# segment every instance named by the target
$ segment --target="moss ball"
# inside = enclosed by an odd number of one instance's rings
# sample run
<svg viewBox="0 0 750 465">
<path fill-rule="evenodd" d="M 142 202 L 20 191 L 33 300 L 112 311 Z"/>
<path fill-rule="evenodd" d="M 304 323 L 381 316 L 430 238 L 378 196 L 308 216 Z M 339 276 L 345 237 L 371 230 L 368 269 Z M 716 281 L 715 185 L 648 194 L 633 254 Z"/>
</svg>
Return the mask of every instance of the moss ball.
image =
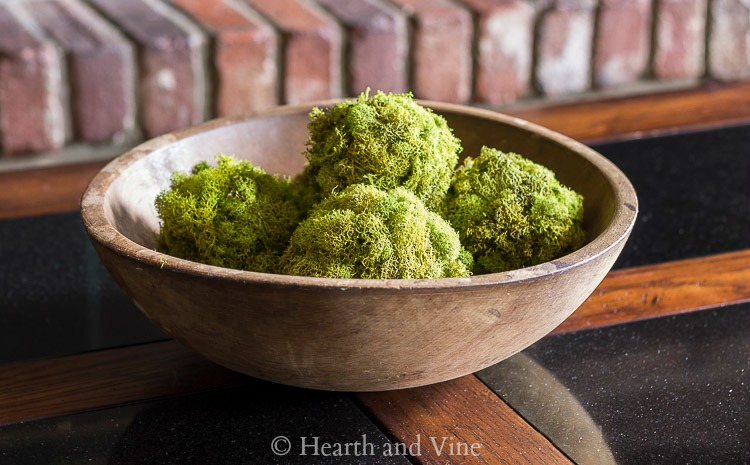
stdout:
<svg viewBox="0 0 750 465">
<path fill-rule="evenodd" d="M 461 246 L 457 232 L 439 215 L 431 211 L 409 190 L 402 188 L 383 190 L 368 184 L 354 184 L 339 193 L 335 193 L 314 207 L 307 218 L 299 224 L 282 259 L 282 270 L 285 274 L 337 278 L 404 279 L 436 278 L 466 276 L 470 275 L 471 257 Z"/>
<path fill-rule="evenodd" d="M 459 139 L 455 137 L 443 117 L 414 102 L 411 94 L 386 94 L 379 91 L 373 97 L 367 92 L 360 95 L 357 100 L 338 103 L 327 111 L 316 108 L 311 110 L 306 155 L 308 164 L 306 176 L 311 176 L 315 181 L 319 197 L 323 198 L 335 191 L 341 191 L 347 186 L 358 183 L 372 184 L 382 189 L 403 187 L 411 191 L 431 208 L 437 208 L 447 190 L 461 150 Z"/>
<path fill-rule="evenodd" d="M 195 165 L 190 174 L 177 172 L 172 176 L 170 189 L 160 193 L 156 200 L 156 207 L 161 223 L 161 230 L 157 238 L 157 249 L 164 253 L 180 258 L 222 267 L 263 272 L 277 272 L 278 262 L 298 221 L 299 212 L 290 188 L 290 182 L 268 174 L 248 161 L 240 161 L 226 155 L 217 155 L 218 166 L 210 166 L 205 161 Z"/>
<path fill-rule="evenodd" d="M 558 258 L 582 246 L 585 240 L 585 233 L 583 227 L 583 197 L 559 182 L 552 171 L 519 155 L 484 147 L 476 159 L 467 158 L 457 170 L 443 205 L 444 216 L 458 230 L 463 244 L 474 257 L 474 272 L 478 274 L 500 272 L 534 265 Z"/>
</svg>

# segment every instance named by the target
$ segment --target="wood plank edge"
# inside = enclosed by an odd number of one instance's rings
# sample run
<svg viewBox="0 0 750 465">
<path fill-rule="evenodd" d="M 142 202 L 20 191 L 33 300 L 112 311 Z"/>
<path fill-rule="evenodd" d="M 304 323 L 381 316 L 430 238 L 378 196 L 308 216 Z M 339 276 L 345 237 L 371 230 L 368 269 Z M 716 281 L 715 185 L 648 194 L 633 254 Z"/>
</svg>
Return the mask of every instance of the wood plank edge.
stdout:
<svg viewBox="0 0 750 465">
<path fill-rule="evenodd" d="M 95 161 L 85 163 L 57 166 L 30 170 L 7 172 L 0 172 L 0 183 L 3 187 L 0 191 L 0 220 L 33 216 L 77 211 L 80 207 L 81 196 L 90 181 L 106 163 L 106 161 Z"/>
<path fill-rule="evenodd" d="M 697 311 L 750 301 L 750 249 L 611 271 L 586 301 L 551 334 L 557 334 L 614 325 L 627 322 Z"/>
<path fill-rule="evenodd" d="M 393 437 L 397 443 L 409 445 L 419 444 L 416 449 L 419 453 L 409 458 L 417 463 L 432 464 L 458 464 L 515 463 L 521 465 L 553 464 L 568 465 L 574 463 L 544 436 L 528 423 L 500 398 L 497 394 L 474 375 L 468 375 L 449 381 L 415 388 L 391 391 L 360 393 L 356 394 L 357 399 L 379 426 Z M 455 444 L 454 449 L 438 448 L 445 437 L 447 444 Z"/>
<path fill-rule="evenodd" d="M 254 379 L 226 369 L 208 361 L 175 341 L 169 340 L 62 357 L 25 362 L 18 362 L 0 365 L 0 378 L 3 382 L 0 386 L 0 426 L 25 421 L 119 406 L 162 398 L 258 382 Z"/>
<path fill-rule="evenodd" d="M 641 138 L 645 136 L 663 135 L 686 130 L 700 130 L 750 122 L 750 81 L 722 82 L 708 81 L 694 87 L 669 91 L 617 96 L 606 98 L 573 101 L 565 103 L 546 103 L 514 107 L 503 111 L 514 116 L 542 125 L 588 144 L 615 140 Z"/>
</svg>

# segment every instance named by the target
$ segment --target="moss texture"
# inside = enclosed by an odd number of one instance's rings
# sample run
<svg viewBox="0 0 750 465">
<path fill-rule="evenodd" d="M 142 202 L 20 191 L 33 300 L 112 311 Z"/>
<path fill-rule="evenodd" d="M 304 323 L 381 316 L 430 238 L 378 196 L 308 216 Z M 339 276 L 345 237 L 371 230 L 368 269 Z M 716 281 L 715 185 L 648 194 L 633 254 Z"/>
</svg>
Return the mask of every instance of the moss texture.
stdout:
<svg viewBox="0 0 750 465">
<path fill-rule="evenodd" d="M 354 100 L 340 103 L 326 111 L 316 108 L 310 113 L 306 168 L 293 182 L 270 175 L 248 162 L 217 154 L 217 166 L 199 162 L 190 173 L 174 173 L 170 187 L 155 199 L 161 225 L 156 247 L 165 254 L 217 266 L 262 272 L 338 278 L 407 279 L 458 277 L 517 269 L 553 260 L 584 245 L 583 197 L 556 180 L 553 172 L 519 155 L 484 147 L 476 159 L 469 158 L 456 170 L 460 143 L 442 117 L 414 102 L 411 94 L 386 94 L 378 91 L 373 97 L 367 91 Z"/>
<path fill-rule="evenodd" d="M 409 190 L 402 188 L 387 190 L 364 184 L 354 184 L 316 205 L 305 220 L 298 226 L 282 259 L 282 271 L 287 274 L 337 278 L 411 279 L 468 276 L 472 257 L 461 246 L 458 234 L 443 218 L 431 211 Z"/>
<path fill-rule="evenodd" d="M 299 211 L 288 180 L 269 175 L 262 169 L 254 166 L 248 161 L 241 161 L 221 154 L 216 157 L 218 166 L 210 166 L 205 162 L 197 164 L 189 174 L 177 172 L 172 177 L 170 189 L 160 193 L 156 200 L 156 206 L 161 222 L 161 230 L 157 238 L 157 248 L 164 253 L 185 259 L 217 266 L 263 272 L 278 272 L 278 262 L 298 221 Z"/>
<path fill-rule="evenodd" d="M 479 274 L 505 271 L 534 265 L 555 259 L 582 246 L 585 239 L 583 227 L 583 198 L 578 194 L 558 181 L 552 171 L 519 155 L 485 147 L 476 159 L 467 158 L 464 163 L 456 172 L 443 205 L 444 216 L 458 230 L 463 244 L 474 257 L 474 273 Z"/>
<path fill-rule="evenodd" d="M 327 111 L 316 108 L 310 113 L 309 132 L 306 154 L 309 163 L 304 176 L 314 179 L 314 184 L 304 184 L 320 199 L 335 191 L 341 191 L 347 186 L 358 183 L 368 183 L 383 189 L 403 187 L 411 191 L 431 208 L 437 208 L 447 190 L 461 150 L 460 141 L 453 135 L 444 118 L 414 102 L 411 94 L 386 94 L 380 91 L 371 97 L 367 91 L 356 100 L 339 103 Z"/>
</svg>

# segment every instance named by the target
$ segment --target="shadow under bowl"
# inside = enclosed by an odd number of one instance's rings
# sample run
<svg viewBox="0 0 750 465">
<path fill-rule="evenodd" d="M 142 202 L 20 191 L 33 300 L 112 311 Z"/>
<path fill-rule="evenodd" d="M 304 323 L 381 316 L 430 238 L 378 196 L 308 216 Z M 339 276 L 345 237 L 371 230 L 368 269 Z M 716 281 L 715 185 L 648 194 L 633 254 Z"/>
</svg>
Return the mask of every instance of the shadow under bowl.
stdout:
<svg viewBox="0 0 750 465">
<path fill-rule="evenodd" d="M 553 170 L 560 181 L 584 195 L 586 245 L 558 259 L 528 268 L 470 277 L 423 280 L 334 279 L 268 274 L 228 269 L 188 261 L 156 252 L 154 239 L 160 227 L 154 201 L 159 192 L 168 188 L 174 170 L 188 171 L 198 161 L 211 161 L 218 151 L 248 160 L 270 172 L 292 176 L 303 170 L 308 114 L 313 106 L 331 106 L 334 102 L 282 107 L 246 116 L 220 119 L 153 139 L 114 159 L 92 180 L 82 199 L 82 217 L 88 233 L 104 265 L 137 306 L 166 333 L 216 363 L 251 376 L 288 385 L 328 390 L 369 391 L 413 387 L 447 380 L 483 369 L 520 351 L 553 330 L 587 298 L 611 268 L 629 236 L 637 214 L 637 198 L 631 183 L 610 161 L 584 145 L 552 131 L 512 117 L 476 108 L 433 102 L 419 102 L 444 116 L 464 146 L 463 155 L 476 156 L 483 145 L 521 154 Z"/>
</svg>

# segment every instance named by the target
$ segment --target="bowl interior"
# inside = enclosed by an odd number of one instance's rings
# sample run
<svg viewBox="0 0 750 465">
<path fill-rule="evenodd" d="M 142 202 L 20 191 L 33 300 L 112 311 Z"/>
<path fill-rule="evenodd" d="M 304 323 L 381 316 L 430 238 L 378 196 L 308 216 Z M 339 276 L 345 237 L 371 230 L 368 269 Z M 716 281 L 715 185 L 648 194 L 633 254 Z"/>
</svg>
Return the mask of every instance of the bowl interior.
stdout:
<svg viewBox="0 0 750 465">
<path fill-rule="evenodd" d="M 171 174 L 176 170 L 187 171 L 199 161 L 211 161 L 218 152 L 249 160 L 271 173 L 292 177 L 303 169 L 309 107 L 298 107 L 256 117 L 218 120 L 160 138 L 122 157 L 126 165 L 106 193 L 103 207 L 107 219 L 122 235 L 142 246 L 153 250 L 160 225 L 154 203 L 159 192 L 169 187 Z M 607 173 L 613 167 L 605 166 L 608 162 L 584 146 L 554 133 L 516 119 L 479 110 L 470 111 L 450 105 L 429 104 L 435 111 L 444 116 L 463 146 L 462 157 L 477 156 L 483 145 L 519 153 L 553 170 L 560 181 L 584 195 L 585 227 L 589 242 L 601 235 L 612 222 L 619 203 L 617 186 Z"/>
</svg>

